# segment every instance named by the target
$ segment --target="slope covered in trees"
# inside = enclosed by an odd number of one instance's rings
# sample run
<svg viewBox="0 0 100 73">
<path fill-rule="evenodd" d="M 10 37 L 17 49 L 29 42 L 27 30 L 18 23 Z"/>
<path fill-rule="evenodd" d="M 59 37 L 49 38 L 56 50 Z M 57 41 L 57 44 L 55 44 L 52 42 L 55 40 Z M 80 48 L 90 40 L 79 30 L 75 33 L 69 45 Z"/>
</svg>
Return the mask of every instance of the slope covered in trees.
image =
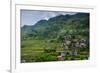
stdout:
<svg viewBox="0 0 100 73">
<path fill-rule="evenodd" d="M 77 13 L 79 14 L 71 15 L 61 15 L 51 18 L 48 20 L 41 20 L 34 25 L 31 26 L 25 25 L 20 29 L 22 29 L 22 33 L 28 34 L 26 35 L 29 37 L 33 36 L 31 37 L 36 38 L 43 38 L 41 37 L 46 38 L 50 38 L 48 39 L 52 38 L 53 38 L 53 39 L 58 37 L 63 34 L 63 35 L 66 34 L 64 35 L 71 34 L 77 34 L 81 35 L 85 36 L 83 35 L 88 35 L 89 31 L 89 14 L 87 13 Z"/>
<path fill-rule="evenodd" d="M 79 52 L 80 56 L 82 53 L 86 53 L 84 58 L 85 60 L 88 56 L 89 58 L 89 13 L 78 13 L 74 15 L 61 15 L 51 18 L 47 20 L 41 20 L 39 21 L 35 24 L 30 26 L 26 25 L 25 24 L 22 28 L 21 26 L 21 38 L 22 42 L 21 42 L 22 60 L 24 59 L 24 60 L 28 61 L 28 59 L 25 57 L 28 56 L 28 58 L 30 54 L 30 56 L 35 52 L 33 51 L 37 51 L 48 52 L 48 50 L 59 52 L 60 51 L 70 51 L 72 52 L 71 56 L 72 54 L 77 55 Z M 36 57 L 29 60 L 34 61 L 37 61 Z M 54 59 L 54 56 L 53 58 L 55 61 L 58 55 L 58 53 L 55 54 L 57 54 Z M 69 57 L 66 57 L 66 61 L 67 59 Z M 46 60 L 42 60 L 40 61 L 44 61 Z M 82 58 L 77 58 L 80 59 Z M 34 54 L 33 56 L 35 56 Z M 50 61 L 49 59 L 48 61 Z"/>
</svg>

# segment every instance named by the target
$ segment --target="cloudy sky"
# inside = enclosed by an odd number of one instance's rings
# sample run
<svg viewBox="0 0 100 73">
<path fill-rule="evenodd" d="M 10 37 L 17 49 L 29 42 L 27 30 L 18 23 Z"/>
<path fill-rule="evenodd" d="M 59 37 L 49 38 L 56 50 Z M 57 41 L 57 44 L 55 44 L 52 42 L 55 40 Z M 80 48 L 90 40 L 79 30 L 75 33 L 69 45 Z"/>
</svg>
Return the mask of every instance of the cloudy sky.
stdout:
<svg viewBox="0 0 100 73">
<path fill-rule="evenodd" d="M 33 25 L 39 21 L 42 20 L 47 20 L 52 17 L 53 17 L 60 15 L 64 15 L 68 14 L 72 15 L 77 13 L 71 12 L 66 12 L 52 11 L 43 11 L 29 10 L 21 10 L 21 26 L 26 25 Z"/>
</svg>

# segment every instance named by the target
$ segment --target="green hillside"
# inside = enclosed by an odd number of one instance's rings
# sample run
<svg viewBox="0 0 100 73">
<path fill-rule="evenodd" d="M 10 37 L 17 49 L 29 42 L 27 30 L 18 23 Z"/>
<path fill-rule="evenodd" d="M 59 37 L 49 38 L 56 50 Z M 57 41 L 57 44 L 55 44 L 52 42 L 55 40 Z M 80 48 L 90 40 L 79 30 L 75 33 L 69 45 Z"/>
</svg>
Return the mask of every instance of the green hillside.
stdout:
<svg viewBox="0 0 100 73">
<path fill-rule="evenodd" d="M 21 62 L 35 62 L 52 61 L 58 61 L 58 56 L 59 56 L 61 52 L 66 52 L 67 55 L 64 58 L 64 60 L 84 60 L 89 58 L 89 13 L 78 13 L 74 15 L 58 15 L 60 16 L 53 17 L 48 20 L 42 20 L 38 21 L 35 25 L 30 25 L 32 26 L 25 25 L 22 27 L 21 28 Z"/>
</svg>

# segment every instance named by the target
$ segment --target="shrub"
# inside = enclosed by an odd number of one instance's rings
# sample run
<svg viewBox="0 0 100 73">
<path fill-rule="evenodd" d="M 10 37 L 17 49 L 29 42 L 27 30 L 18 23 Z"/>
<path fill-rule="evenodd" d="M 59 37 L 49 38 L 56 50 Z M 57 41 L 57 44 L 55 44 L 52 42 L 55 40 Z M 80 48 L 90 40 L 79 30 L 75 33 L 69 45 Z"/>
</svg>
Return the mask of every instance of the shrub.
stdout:
<svg viewBox="0 0 100 73">
<path fill-rule="evenodd" d="M 40 55 L 38 55 L 35 59 L 36 62 L 40 62 L 51 61 L 56 61 L 57 59 L 57 57 L 49 54 L 47 53 L 43 53 Z"/>
</svg>

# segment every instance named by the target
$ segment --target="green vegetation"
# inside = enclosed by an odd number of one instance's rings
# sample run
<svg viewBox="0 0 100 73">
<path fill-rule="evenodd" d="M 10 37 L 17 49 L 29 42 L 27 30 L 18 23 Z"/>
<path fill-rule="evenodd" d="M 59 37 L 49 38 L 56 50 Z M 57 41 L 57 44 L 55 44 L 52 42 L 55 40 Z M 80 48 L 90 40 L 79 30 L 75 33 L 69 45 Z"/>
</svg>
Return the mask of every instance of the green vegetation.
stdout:
<svg viewBox="0 0 100 73">
<path fill-rule="evenodd" d="M 24 25 L 26 26 L 21 27 L 21 61 L 22 63 L 27 62 L 40 62 L 55 61 L 59 61 L 58 56 L 63 56 L 64 53 L 64 60 L 87 60 L 89 57 L 89 14 L 87 13 L 78 13 L 74 15 L 61 15 L 51 18 L 48 20 L 41 20 L 34 25 L 30 26 Z"/>
</svg>

